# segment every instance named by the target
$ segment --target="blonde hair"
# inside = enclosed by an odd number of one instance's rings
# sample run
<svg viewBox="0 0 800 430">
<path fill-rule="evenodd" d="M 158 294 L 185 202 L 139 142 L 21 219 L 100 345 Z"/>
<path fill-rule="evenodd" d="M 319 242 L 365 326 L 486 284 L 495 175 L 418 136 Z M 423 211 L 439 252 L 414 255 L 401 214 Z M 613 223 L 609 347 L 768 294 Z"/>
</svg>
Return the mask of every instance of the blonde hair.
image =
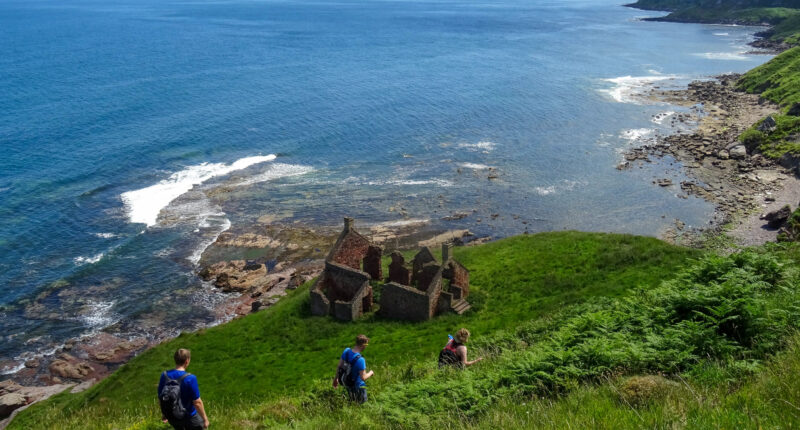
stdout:
<svg viewBox="0 0 800 430">
<path fill-rule="evenodd" d="M 370 339 L 365 335 L 363 334 L 361 334 L 356 337 L 356 345 L 361 346 L 367 345 L 368 344 Z"/>
<path fill-rule="evenodd" d="M 175 364 L 178 366 L 185 364 L 191 357 L 191 353 L 190 350 L 181 348 L 181 349 L 176 350 L 174 357 Z"/>
<path fill-rule="evenodd" d="M 456 333 L 454 337 L 457 342 L 463 344 L 465 344 L 468 340 L 470 336 L 470 334 L 469 330 L 465 328 L 460 328 Z"/>
</svg>

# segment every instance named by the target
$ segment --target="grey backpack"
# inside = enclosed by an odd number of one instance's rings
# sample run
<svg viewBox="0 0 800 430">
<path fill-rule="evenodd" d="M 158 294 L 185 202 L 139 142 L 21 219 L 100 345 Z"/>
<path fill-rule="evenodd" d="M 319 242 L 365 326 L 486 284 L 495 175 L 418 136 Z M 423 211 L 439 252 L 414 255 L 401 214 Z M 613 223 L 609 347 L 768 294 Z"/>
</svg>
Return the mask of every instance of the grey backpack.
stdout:
<svg viewBox="0 0 800 430">
<path fill-rule="evenodd" d="M 166 380 L 163 388 L 159 395 L 159 402 L 163 416 L 170 420 L 183 420 L 186 416 L 186 410 L 181 401 L 181 382 L 191 373 L 186 373 L 177 379 L 170 379 L 166 371 L 164 371 L 163 376 Z"/>
<path fill-rule="evenodd" d="M 337 374 L 337 378 L 341 384 L 349 388 L 353 388 L 355 385 L 355 376 L 353 373 L 353 368 L 356 362 L 362 356 L 356 352 L 350 361 L 343 361 L 342 366 L 338 370 Z"/>
</svg>

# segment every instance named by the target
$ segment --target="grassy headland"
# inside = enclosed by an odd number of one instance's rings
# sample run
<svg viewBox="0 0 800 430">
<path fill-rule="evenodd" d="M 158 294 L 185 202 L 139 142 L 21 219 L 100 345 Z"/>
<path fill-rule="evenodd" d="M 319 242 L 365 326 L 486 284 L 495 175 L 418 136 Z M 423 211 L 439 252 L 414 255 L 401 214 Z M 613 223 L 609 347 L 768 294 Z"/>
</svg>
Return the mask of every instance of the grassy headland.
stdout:
<svg viewBox="0 0 800 430">
<path fill-rule="evenodd" d="M 768 25 L 773 27 L 761 35 L 776 44 L 795 45 L 798 41 L 797 35 L 800 34 L 800 1 L 792 0 L 765 1 L 759 0 L 742 0 L 719 2 L 715 0 L 640 0 L 627 6 L 645 10 L 669 11 L 669 15 L 649 20 L 660 21 L 748 25 Z"/>
<path fill-rule="evenodd" d="M 198 378 L 215 428 L 266 428 L 271 426 L 305 428 L 427 428 L 565 426 L 566 421 L 610 428 L 652 426 L 674 421 L 690 425 L 771 422 L 799 422 L 782 403 L 768 402 L 773 375 L 799 367 L 798 360 L 779 353 L 785 346 L 798 344 L 792 330 L 800 320 L 800 295 L 796 265 L 800 257 L 800 248 L 790 243 L 723 257 L 669 245 L 656 239 L 622 235 L 564 232 L 515 237 L 475 247 L 455 249 L 455 256 L 472 270 L 472 311 L 462 316 L 446 315 L 424 323 L 401 323 L 370 315 L 352 324 L 309 315 L 307 285 L 297 290 L 271 308 L 230 323 L 180 337 L 147 351 L 86 392 L 58 395 L 21 413 L 9 428 L 162 428 L 154 392 L 159 372 L 170 366 L 171 351 L 180 346 L 194 350 L 191 370 Z M 340 351 L 361 331 L 374 339 L 365 355 L 377 376 L 369 382 L 371 401 L 363 407 L 349 405 L 328 385 Z M 448 334 L 463 325 L 474 332 L 471 353 L 489 358 L 479 365 L 464 372 L 437 371 L 434 360 Z M 671 380 L 654 379 L 656 390 L 640 390 L 627 376 L 665 374 Z M 781 399 L 797 405 L 800 394 L 789 387 L 779 393 Z M 759 401 L 759 409 L 741 410 L 743 401 Z M 763 397 L 738 397 L 747 390 Z"/>
</svg>

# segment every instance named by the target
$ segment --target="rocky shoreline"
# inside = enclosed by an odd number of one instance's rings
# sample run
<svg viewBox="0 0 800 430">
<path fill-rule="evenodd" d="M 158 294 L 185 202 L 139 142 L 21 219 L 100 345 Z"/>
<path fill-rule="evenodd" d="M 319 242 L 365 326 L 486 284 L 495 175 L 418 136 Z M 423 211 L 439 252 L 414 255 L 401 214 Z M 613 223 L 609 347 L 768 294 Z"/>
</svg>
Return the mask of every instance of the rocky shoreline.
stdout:
<svg viewBox="0 0 800 430">
<path fill-rule="evenodd" d="M 728 229 L 738 245 L 753 245 L 776 239 L 777 231 L 764 223 L 752 222 L 753 217 L 757 218 L 792 199 L 797 187 L 796 166 L 784 163 L 784 165 L 751 151 L 737 139 L 740 134 L 758 121 L 779 111 L 778 106 L 755 95 L 742 92 L 734 86 L 740 75 L 731 74 L 717 77 L 713 80 L 691 82 L 685 90 L 669 90 L 653 89 L 646 97 L 652 102 L 681 106 L 688 109 L 687 113 L 674 114 L 670 124 L 674 133 L 657 137 L 654 142 L 632 148 L 624 154 L 624 160 L 617 168 L 621 170 L 633 168 L 642 163 L 669 156 L 681 163 L 689 179 L 676 184 L 668 178 L 657 179 L 654 183 L 665 188 L 674 189 L 679 198 L 694 195 L 713 203 L 716 209 L 715 215 L 706 228 L 686 232 L 678 219 L 675 228 L 665 234 L 666 239 L 688 245 L 701 245 L 709 235 L 718 235 Z M 748 220 L 748 229 L 738 227 Z M 795 199 L 789 203 L 795 207 L 799 200 Z"/>
</svg>

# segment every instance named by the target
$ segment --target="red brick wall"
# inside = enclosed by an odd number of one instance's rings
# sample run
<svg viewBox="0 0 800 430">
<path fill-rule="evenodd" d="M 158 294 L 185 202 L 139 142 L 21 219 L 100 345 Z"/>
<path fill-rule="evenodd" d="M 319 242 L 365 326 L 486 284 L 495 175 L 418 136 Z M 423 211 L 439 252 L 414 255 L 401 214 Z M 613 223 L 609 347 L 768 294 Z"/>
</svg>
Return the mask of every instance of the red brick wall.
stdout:
<svg viewBox="0 0 800 430">
<path fill-rule="evenodd" d="M 362 270 L 362 259 L 366 256 L 370 244 L 368 240 L 361 236 L 352 232 L 347 234 L 341 242 L 339 247 L 334 254 L 332 260 L 337 263 L 350 267 L 357 270 Z"/>
</svg>

